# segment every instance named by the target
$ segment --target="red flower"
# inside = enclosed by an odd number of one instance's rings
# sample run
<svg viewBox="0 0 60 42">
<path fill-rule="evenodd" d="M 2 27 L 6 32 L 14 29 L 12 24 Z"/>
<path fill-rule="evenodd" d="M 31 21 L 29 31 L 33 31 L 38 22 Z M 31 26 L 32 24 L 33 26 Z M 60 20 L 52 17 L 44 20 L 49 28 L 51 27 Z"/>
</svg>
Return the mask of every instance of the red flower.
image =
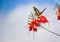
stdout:
<svg viewBox="0 0 60 42">
<path fill-rule="evenodd" d="M 32 31 L 34 27 L 34 25 L 30 25 L 29 27 L 29 31 Z"/>
<path fill-rule="evenodd" d="M 34 26 L 36 22 L 36 19 L 33 19 L 30 24 L 29 27 L 29 31 L 32 31 L 35 27 Z"/>
<path fill-rule="evenodd" d="M 35 20 L 40 23 L 41 23 L 41 20 Z"/>
<path fill-rule="evenodd" d="M 34 25 L 36 23 L 36 19 L 35 18 L 32 22 L 31 20 L 31 25 Z"/>
<path fill-rule="evenodd" d="M 38 17 L 41 21 L 43 23 L 47 23 L 48 21 L 46 17 L 45 16 L 42 16 Z"/>
<path fill-rule="evenodd" d="M 58 20 L 60 20 L 60 16 L 58 16 Z"/>
<path fill-rule="evenodd" d="M 34 28 L 33 31 L 36 32 L 37 32 L 37 28 Z"/>
<path fill-rule="evenodd" d="M 30 22 L 32 23 L 29 23 L 29 31 L 33 31 L 32 30 L 35 32 L 37 32 L 37 28 L 36 27 L 40 26 L 41 22 L 41 20 L 38 20 L 34 19 Z"/>
<path fill-rule="evenodd" d="M 37 27 L 40 26 L 41 22 L 41 20 L 36 20 L 35 26 Z"/>
<path fill-rule="evenodd" d="M 38 27 L 36 26 L 40 26 L 41 20 L 38 20 L 34 19 L 34 21 L 33 19 L 29 25 L 29 31 L 33 31 L 31 30 L 36 31 L 37 31 L 37 27 L 36 29 L 34 26 Z"/>
<path fill-rule="evenodd" d="M 58 9 L 58 18 L 56 19 L 60 20 L 60 9 Z"/>
</svg>

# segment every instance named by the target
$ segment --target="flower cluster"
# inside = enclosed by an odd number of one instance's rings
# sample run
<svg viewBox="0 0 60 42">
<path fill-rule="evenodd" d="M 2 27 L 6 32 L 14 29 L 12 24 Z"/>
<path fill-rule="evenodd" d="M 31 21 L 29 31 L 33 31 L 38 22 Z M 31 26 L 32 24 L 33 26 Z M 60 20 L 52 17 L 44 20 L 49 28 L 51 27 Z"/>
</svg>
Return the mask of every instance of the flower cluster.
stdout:
<svg viewBox="0 0 60 42">
<path fill-rule="evenodd" d="M 37 27 L 39 27 L 41 23 L 47 23 L 48 21 L 45 16 L 39 16 L 38 19 L 34 19 L 30 22 L 32 23 L 29 23 L 29 31 L 30 31 L 34 30 L 32 31 L 37 32 Z"/>
</svg>

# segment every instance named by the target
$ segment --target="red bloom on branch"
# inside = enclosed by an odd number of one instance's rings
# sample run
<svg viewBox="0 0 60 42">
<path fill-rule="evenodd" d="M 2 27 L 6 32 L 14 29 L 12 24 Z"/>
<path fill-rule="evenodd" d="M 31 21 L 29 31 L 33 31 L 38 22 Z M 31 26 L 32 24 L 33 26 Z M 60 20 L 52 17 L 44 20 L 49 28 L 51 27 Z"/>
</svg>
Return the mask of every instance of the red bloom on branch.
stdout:
<svg viewBox="0 0 60 42">
<path fill-rule="evenodd" d="M 30 25 L 29 27 L 29 31 L 32 31 L 34 27 L 34 25 Z"/>
<path fill-rule="evenodd" d="M 34 30 L 32 31 L 37 32 L 37 28 L 35 27 L 40 26 L 41 22 L 40 20 L 33 19 L 29 25 L 29 31 L 30 31 Z"/>
<path fill-rule="evenodd" d="M 42 23 L 47 23 L 48 21 L 46 17 L 44 16 L 39 16 L 38 18 L 40 19 Z"/>
<path fill-rule="evenodd" d="M 37 27 L 40 26 L 41 22 L 41 20 L 36 20 L 35 26 Z"/>
<path fill-rule="evenodd" d="M 60 20 L 60 8 L 58 8 L 58 12 L 57 15 L 58 13 L 58 18 L 56 19 Z"/>
<path fill-rule="evenodd" d="M 58 20 L 60 20 L 60 16 L 58 16 Z"/>
<path fill-rule="evenodd" d="M 36 32 L 37 32 L 37 28 L 34 28 L 33 31 Z"/>
</svg>

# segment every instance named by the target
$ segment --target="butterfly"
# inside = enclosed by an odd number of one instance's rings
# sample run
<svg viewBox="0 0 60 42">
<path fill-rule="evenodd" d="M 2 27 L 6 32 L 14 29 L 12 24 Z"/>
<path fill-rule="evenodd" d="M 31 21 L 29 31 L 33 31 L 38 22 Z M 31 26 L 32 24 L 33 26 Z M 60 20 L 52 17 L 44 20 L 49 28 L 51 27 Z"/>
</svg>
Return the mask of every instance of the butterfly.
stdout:
<svg viewBox="0 0 60 42">
<path fill-rule="evenodd" d="M 41 12 L 35 7 L 33 7 L 36 17 L 37 15 L 38 17 L 41 21 L 43 23 L 47 23 L 48 21 L 46 17 L 42 15 L 45 10 L 46 10 L 46 8 L 41 11 Z"/>
<path fill-rule="evenodd" d="M 41 12 L 35 7 L 33 7 L 35 14 L 36 15 L 38 16 L 42 14 L 46 9 L 46 8 L 41 11 Z"/>
</svg>

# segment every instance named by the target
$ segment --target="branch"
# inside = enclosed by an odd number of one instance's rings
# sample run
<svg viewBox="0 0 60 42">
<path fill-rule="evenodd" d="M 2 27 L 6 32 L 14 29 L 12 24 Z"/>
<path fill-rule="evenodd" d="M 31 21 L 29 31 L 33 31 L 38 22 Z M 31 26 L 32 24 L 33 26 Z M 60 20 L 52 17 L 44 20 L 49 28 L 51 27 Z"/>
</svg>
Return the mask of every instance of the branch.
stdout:
<svg viewBox="0 0 60 42">
<path fill-rule="evenodd" d="M 49 32 L 54 34 L 58 36 L 60 36 L 60 34 L 58 34 L 50 30 L 48 30 L 48 29 L 41 26 L 41 27 Z"/>
</svg>

